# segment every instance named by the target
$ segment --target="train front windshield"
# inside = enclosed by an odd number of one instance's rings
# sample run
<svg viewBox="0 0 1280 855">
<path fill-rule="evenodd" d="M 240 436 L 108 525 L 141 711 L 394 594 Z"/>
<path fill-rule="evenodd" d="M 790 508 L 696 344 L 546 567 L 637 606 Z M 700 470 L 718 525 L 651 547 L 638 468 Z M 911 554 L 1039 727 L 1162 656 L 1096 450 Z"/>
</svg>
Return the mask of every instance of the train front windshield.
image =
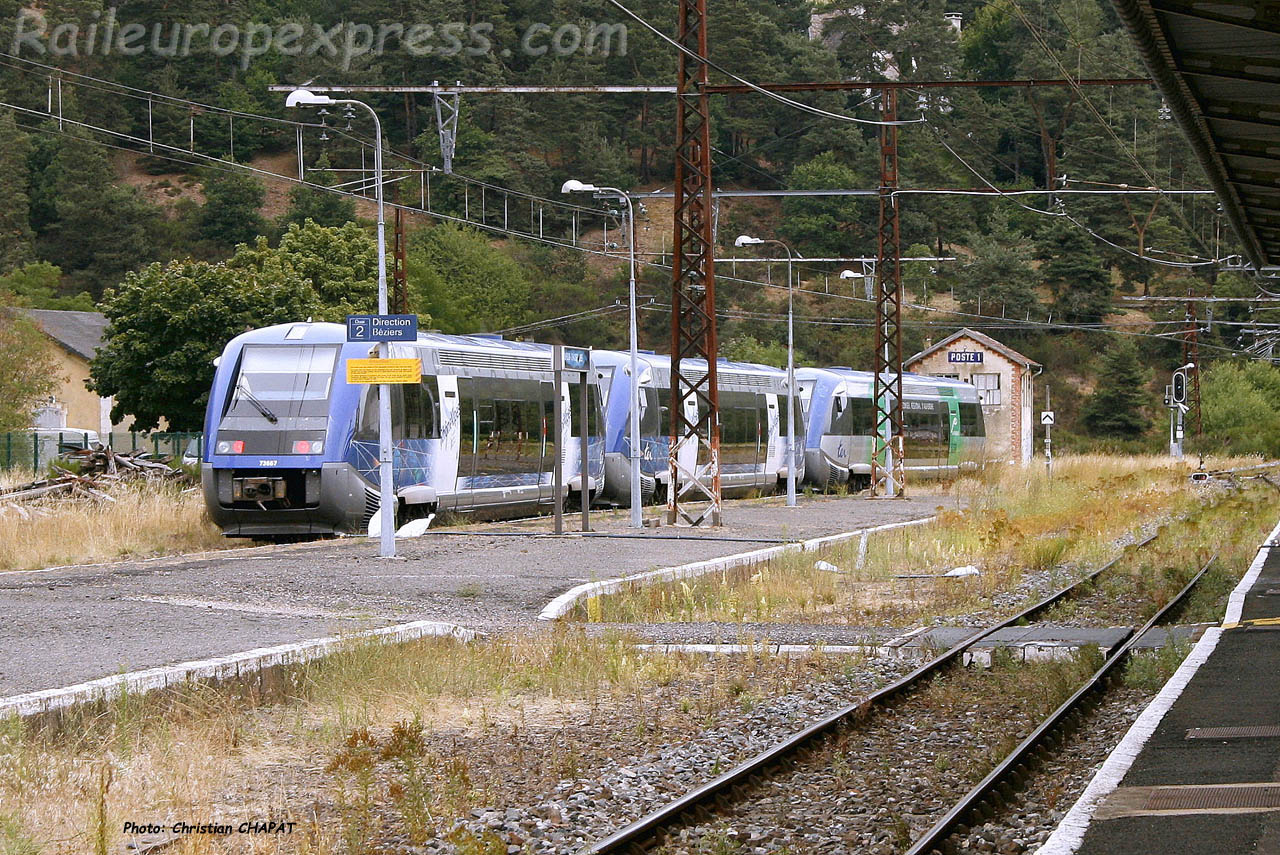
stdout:
<svg viewBox="0 0 1280 855">
<path fill-rule="evenodd" d="M 339 349 L 337 345 L 246 345 L 218 432 L 218 453 L 316 454 L 322 451 L 334 371 Z"/>
</svg>

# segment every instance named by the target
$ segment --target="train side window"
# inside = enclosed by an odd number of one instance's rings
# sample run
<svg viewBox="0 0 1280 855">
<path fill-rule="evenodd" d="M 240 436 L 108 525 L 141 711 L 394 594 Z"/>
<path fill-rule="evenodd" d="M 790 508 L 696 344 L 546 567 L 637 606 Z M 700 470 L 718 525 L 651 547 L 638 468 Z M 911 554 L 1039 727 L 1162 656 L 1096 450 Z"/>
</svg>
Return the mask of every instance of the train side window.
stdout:
<svg viewBox="0 0 1280 855">
<path fill-rule="evenodd" d="M 917 458 L 935 458 L 945 456 L 949 448 L 948 431 L 944 428 L 948 423 L 944 403 L 931 401 L 914 401 L 908 400 L 903 402 L 903 412 L 904 430 L 907 447 L 907 456 Z"/>
<path fill-rule="evenodd" d="M 439 410 L 435 394 L 435 377 L 426 377 L 421 384 L 406 384 L 402 386 L 403 404 L 403 439 L 439 439 Z"/>
<path fill-rule="evenodd" d="M 599 413 L 600 407 L 599 386 L 588 384 L 588 436 L 597 437 L 601 435 L 599 424 Z M 569 382 L 569 392 L 571 419 L 571 432 L 575 436 L 579 433 L 581 382 Z"/>
<path fill-rule="evenodd" d="M 462 454 L 474 453 L 474 420 L 475 416 L 474 409 L 474 399 L 468 394 L 460 392 L 458 401 L 459 411 L 459 446 Z"/>
<path fill-rule="evenodd" d="M 959 408 L 961 427 L 961 436 L 985 437 L 985 425 L 981 405 L 977 403 L 961 402 Z"/>
<path fill-rule="evenodd" d="M 366 389 L 361 399 L 354 439 L 358 441 L 377 443 L 379 439 L 379 408 L 378 404 L 379 386 L 370 384 Z M 393 437 L 397 437 L 395 415 L 395 403 L 398 396 L 392 395 L 392 411 Z"/>
<path fill-rule="evenodd" d="M 830 420 L 827 432 L 832 435 L 848 435 L 852 433 L 851 428 L 846 415 L 849 411 L 850 400 L 842 396 L 833 396 L 831 400 Z"/>
<path fill-rule="evenodd" d="M 849 420 L 850 428 L 849 435 L 868 436 L 875 434 L 875 407 L 873 401 L 869 398 L 853 398 L 849 399 L 850 409 Z"/>
</svg>

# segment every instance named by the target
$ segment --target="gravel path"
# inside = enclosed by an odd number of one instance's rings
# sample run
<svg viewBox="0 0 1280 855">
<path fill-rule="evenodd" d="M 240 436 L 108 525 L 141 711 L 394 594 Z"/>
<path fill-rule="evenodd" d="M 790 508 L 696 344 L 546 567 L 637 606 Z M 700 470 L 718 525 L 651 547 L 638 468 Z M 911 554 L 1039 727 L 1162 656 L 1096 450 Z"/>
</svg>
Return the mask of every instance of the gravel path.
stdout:
<svg viewBox="0 0 1280 855">
<path fill-rule="evenodd" d="M 931 515 L 950 500 L 928 495 L 889 503 L 855 497 L 802 497 L 798 510 L 784 509 L 782 498 L 729 502 L 720 529 L 646 529 L 641 536 L 622 539 L 542 536 L 551 520 L 467 526 L 465 535 L 431 534 L 400 544 L 402 559 L 378 559 L 376 545 L 363 539 L 254 549 L 114 564 L 0 574 L 0 647 L 13 652 L 0 663 L 0 696 L 57 687 L 114 674 L 405 621 L 431 618 L 489 632 L 531 625 L 550 599 L 579 583 L 753 550 L 768 544 L 716 538 L 805 539 Z M 603 512 L 593 515 L 593 527 L 604 532 L 628 533 L 625 514 Z"/>
</svg>

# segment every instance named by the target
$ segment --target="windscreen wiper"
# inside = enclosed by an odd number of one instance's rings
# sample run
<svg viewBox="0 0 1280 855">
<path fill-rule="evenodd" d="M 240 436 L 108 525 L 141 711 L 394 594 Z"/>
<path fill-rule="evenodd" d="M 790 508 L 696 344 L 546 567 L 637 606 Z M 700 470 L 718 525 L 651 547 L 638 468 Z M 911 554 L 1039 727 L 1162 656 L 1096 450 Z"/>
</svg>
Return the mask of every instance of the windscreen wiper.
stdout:
<svg viewBox="0 0 1280 855">
<path fill-rule="evenodd" d="M 236 386 L 236 393 L 242 396 L 246 400 L 264 417 L 273 424 L 278 423 L 279 419 L 275 414 L 260 401 L 241 383 Z"/>
</svg>

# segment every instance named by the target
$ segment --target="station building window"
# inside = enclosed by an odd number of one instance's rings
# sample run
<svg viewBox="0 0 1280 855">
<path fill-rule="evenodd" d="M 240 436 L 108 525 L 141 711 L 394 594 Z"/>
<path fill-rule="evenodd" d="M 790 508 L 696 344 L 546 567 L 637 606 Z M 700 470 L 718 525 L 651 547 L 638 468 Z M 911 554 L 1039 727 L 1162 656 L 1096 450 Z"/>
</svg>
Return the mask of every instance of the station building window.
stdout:
<svg viewBox="0 0 1280 855">
<path fill-rule="evenodd" d="M 978 389 L 980 400 L 984 406 L 1001 406 L 1003 402 L 999 373 L 976 373 L 972 375 L 973 385 Z"/>
</svg>

